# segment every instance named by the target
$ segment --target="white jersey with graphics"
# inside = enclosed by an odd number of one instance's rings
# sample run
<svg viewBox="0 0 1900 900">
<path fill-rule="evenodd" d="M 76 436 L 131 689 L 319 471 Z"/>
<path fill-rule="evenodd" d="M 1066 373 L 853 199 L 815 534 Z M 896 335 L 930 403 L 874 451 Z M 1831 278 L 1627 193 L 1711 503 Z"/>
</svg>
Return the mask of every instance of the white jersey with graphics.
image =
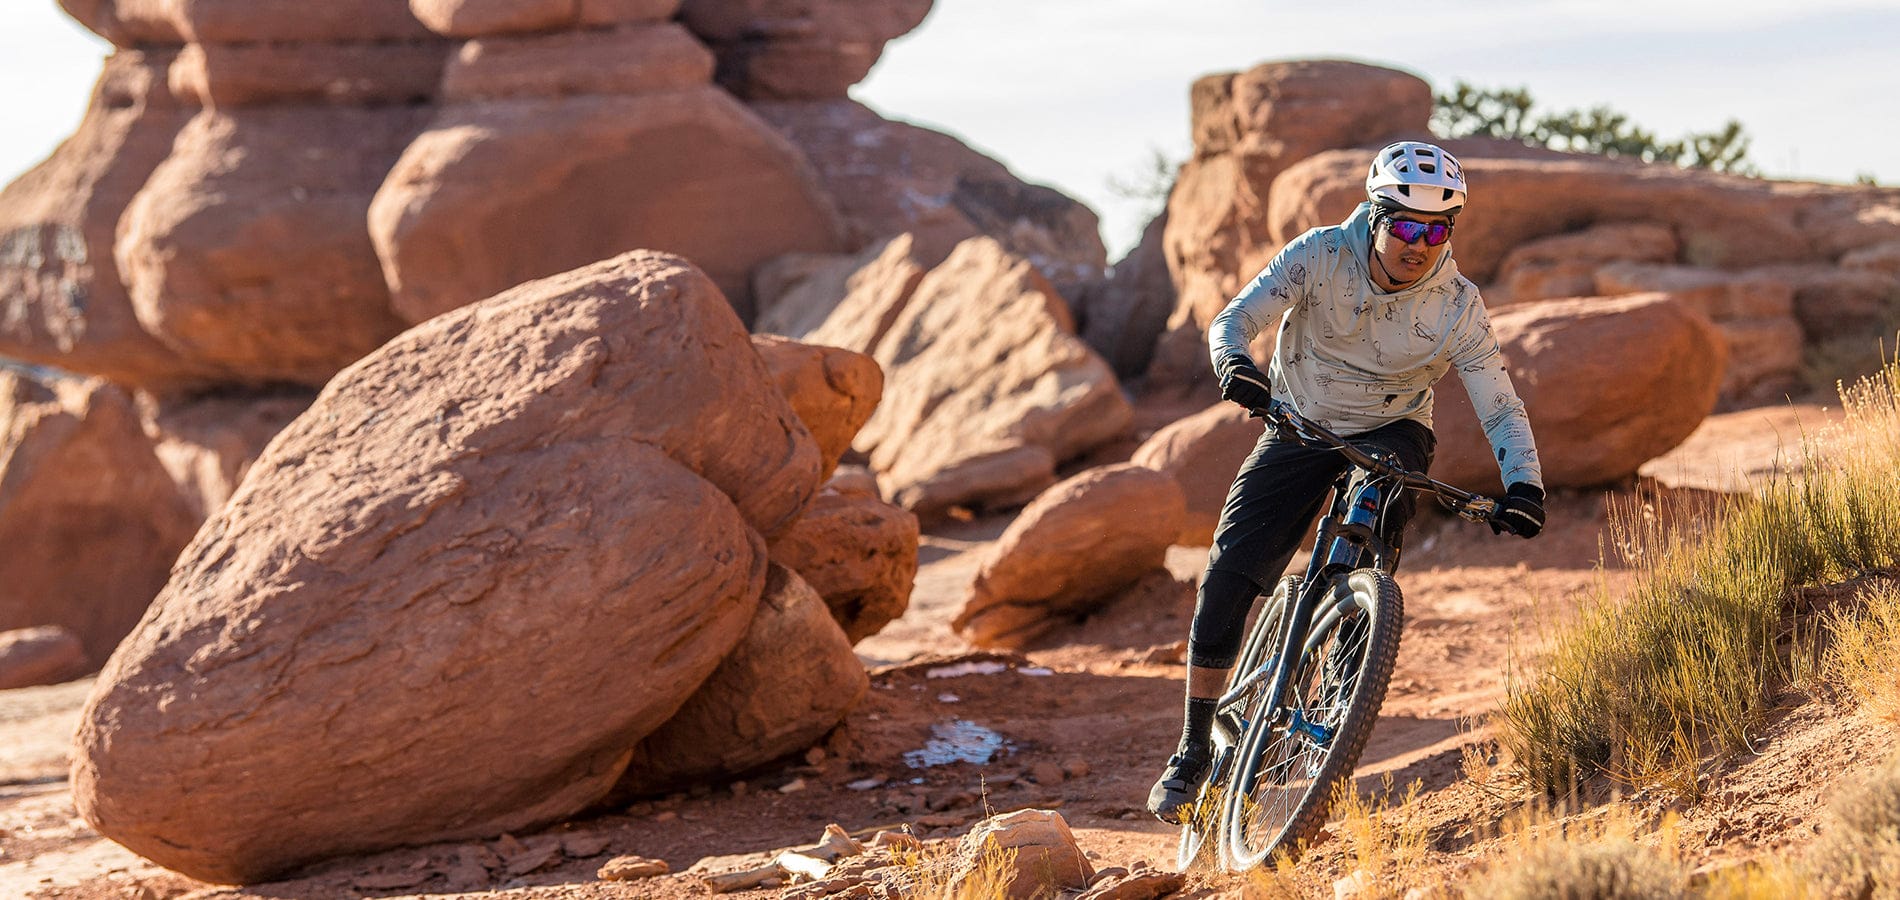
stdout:
<svg viewBox="0 0 1900 900">
<path fill-rule="evenodd" d="M 1358 434 L 1402 418 L 1432 425 L 1433 384 L 1456 367 L 1499 463 L 1503 483 L 1527 482 L 1542 487 L 1541 471 L 1527 414 L 1506 370 L 1478 289 L 1459 273 L 1448 249 L 1435 269 L 1412 286 L 1387 294 L 1369 280 L 1371 205 L 1362 203 L 1342 225 L 1312 229 L 1291 242 L 1213 319 L 1208 336 L 1213 362 L 1246 350 L 1256 335 L 1269 327 L 1278 328 L 1270 371 L 1274 397 L 1340 434 Z"/>
</svg>

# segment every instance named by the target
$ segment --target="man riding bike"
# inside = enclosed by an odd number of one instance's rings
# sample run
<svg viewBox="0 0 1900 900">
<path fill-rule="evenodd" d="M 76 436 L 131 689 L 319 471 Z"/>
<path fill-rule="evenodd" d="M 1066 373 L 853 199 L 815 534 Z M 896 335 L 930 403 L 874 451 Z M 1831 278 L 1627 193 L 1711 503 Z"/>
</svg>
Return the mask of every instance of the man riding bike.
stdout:
<svg viewBox="0 0 1900 900">
<path fill-rule="evenodd" d="M 1527 415 L 1509 377 L 1477 288 L 1458 272 L 1449 247 L 1455 217 L 1465 205 L 1466 185 L 1458 160 L 1436 145 L 1407 141 L 1386 146 L 1374 157 L 1366 181 L 1367 199 L 1340 225 L 1313 229 L 1292 241 L 1214 318 L 1207 335 L 1223 398 L 1256 410 L 1276 399 L 1370 452 L 1389 454 L 1412 471 L 1427 472 L 1435 447 L 1432 385 L 1456 367 L 1497 458 L 1506 491 L 1494 526 L 1530 539 L 1545 525 L 1541 471 Z M 1339 454 L 1286 440 L 1268 428 L 1235 477 L 1213 541 L 1190 629 L 1186 706 L 1181 740 L 1149 797 L 1149 810 L 1164 821 L 1179 823 L 1209 770 L 1211 717 L 1242 643 L 1244 621 L 1256 597 L 1282 574 L 1345 461 Z M 1407 492 L 1392 504 L 1380 531 L 1395 552 L 1416 504 Z M 1268 326 L 1278 327 L 1269 374 L 1258 369 L 1247 351 L 1251 340 Z"/>
</svg>

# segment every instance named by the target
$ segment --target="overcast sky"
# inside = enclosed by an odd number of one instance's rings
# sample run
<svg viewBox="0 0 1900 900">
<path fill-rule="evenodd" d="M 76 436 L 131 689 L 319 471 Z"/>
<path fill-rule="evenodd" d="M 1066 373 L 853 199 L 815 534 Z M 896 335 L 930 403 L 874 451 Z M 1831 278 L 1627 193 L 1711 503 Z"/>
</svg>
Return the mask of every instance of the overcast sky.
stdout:
<svg viewBox="0 0 1900 900">
<path fill-rule="evenodd" d="M 1526 87 L 1543 110 L 1610 105 L 1666 140 L 1740 120 L 1753 140 L 1751 159 L 1768 176 L 1843 181 L 1867 174 L 1890 186 L 1900 179 L 1900 0 L 1647 0 L 1641 4 L 1574 0 L 1472 0 L 1423 4 L 1337 0 L 1297 5 L 1267 0 L 1194 0 L 1176 5 L 1144 0 L 939 0 L 923 27 L 889 45 L 880 64 L 852 94 L 887 115 L 948 131 L 1006 163 L 1025 179 L 1058 187 L 1100 211 L 1111 252 L 1130 246 L 1144 222 L 1139 204 L 1118 198 L 1106 188 L 1109 177 L 1135 178 L 1156 150 L 1176 160 L 1188 153 L 1188 85 L 1202 75 L 1286 59 L 1347 58 L 1410 70 L 1442 92 L 1461 79 L 1482 87 Z M 5 0 L 0 31 L 0 181 L 8 181 L 49 153 L 77 123 L 106 47 L 62 14 L 53 0 Z M 1640 19 L 1619 10 L 1641 8 Z"/>
</svg>

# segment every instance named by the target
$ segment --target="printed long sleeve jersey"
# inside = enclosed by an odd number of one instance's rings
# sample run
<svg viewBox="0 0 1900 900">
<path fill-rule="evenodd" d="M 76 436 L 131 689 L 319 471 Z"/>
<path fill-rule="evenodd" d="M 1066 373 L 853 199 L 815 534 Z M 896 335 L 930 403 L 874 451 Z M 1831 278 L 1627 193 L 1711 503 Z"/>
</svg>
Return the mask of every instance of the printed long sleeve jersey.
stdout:
<svg viewBox="0 0 1900 900">
<path fill-rule="evenodd" d="M 1527 482 L 1542 487 L 1541 468 L 1527 414 L 1508 374 L 1477 287 L 1459 273 L 1450 252 L 1441 255 L 1437 268 L 1413 285 L 1389 294 L 1378 289 L 1369 278 L 1371 206 L 1363 203 L 1343 224 L 1313 229 L 1289 243 L 1213 320 L 1208 333 L 1212 362 L 1247 352 L 1253 338 L 1269 326 L 1277 328 L 1270 374 L 1275 398 L 1340 434 L 1361 433 L 1402 418 L 1432 426 L 1433 384 L 1456 367 L 1497 459 L 1503 483 Z"/>
</svg>

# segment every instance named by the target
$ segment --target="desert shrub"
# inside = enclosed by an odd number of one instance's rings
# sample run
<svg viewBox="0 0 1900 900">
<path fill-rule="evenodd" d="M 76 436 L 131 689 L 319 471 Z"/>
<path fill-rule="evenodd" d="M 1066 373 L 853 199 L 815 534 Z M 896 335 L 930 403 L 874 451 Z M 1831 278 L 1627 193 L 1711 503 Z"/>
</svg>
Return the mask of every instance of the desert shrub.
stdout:
<svg viewBox="0 0 1900 900">
<path fill-rule="evenodd" d="M 1830 681 L 1840 684 L 1858 698 L 1864 707 L 1891 725 L 1900 725 L 1900 668 L 1896 668 L 1895 661 L 1900 659 L 1900 583 L 1885 581 L 1865 587 L 1857 594 L 1855 601 L 1834 617 L 1829 626 L 1829 641 L 1825 669 Z"/>
<path fill-rule="evenodd" d="M 1655 851 L 1624 839 L 1580 844 L 1549 842 L 1507 865 L 1495 866 L 1471 886 L 1468 896 L 1500 900 L 1650 900 L 1683 895 L 1683 875 L 1681 869 Z"/>
<path fill-rule="evenodd" d="M 1842 392 L 1845 421 L 1832 434 L 1807 442 L 1804 472 L 1768 482 L 1753 494 L 1672 510 L 1658 498 L 1615 505 L 1611 514 L 1615 543 L 1635 573 L 1621 598 L 1604 590 L 1555 636 L 1540 669 L 1507 685 L 1499 740 L 1512 751 L 1520 778 L 1549 794 L 1561 794 L 1602 773 L 1633 785 L 1663 784 L 1694 795 L 1697 766 L 1705 753 L 1745 750 L 1775 688 L 1791 674 L 1778 646 L 1788 635 L 1797 588 L 1840 581 L 1899 566 L 1900 562 L 1900 359 Z"/>
<path fill-rule="evenodd" d="M 1900 757 L 1894 758 L 1859 783 L 1844 790 L 1831 805 L 1828 825 L 1810 852 L 1806 868 L 1821 897 L 1900 898 Z"/>
<path fill-rule="evenodd" d="M 1665 141 L 1629 120 L 1628 116 L 1606 106 L 1533 114 L 1534 102 L 1527 89 L 1480 89 L 1460 80 L 1450 92 L 1435 96 L 1431 125 L 1435 133 L 1450 138 L 1489 136 L 1557 149 L 1742 174 L 1755 174 L 1747 156 L 1750 141 L 1739 122 L 1731 119 L 1718 131 L 1691 133 L 1676 141 Z"/>
</svg>

